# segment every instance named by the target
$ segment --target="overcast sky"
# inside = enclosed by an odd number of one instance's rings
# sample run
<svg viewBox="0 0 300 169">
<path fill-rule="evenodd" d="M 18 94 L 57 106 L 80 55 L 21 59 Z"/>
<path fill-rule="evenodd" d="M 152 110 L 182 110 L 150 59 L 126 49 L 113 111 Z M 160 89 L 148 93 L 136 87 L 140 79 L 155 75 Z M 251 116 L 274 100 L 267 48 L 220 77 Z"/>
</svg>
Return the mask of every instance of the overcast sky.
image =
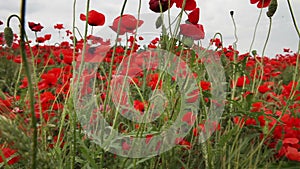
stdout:
<svg viewBox="0 0 300 169">
<path fill-rule="evenodd" d="M 204 48 L 216 32 L 222 32 L 226 47 L 235 41 L 234 37 L 232 21 L 229 14 L 231 10 L 235 11 L 235 20 L 237 25 L 238 45 L 238 50 L 242 53 L 248 52 L 251 42 L 255 25 L 260 11 L 255 5 L 251 5 L 249 0 L 197 0 L 197 3 L 200 8 L 200 19 L 199 23 L 203 24 L 207 36 L 203 39 Z M 49 1 L 43 0 L 27 0 L 26 24 L 28 21 L 39 22 L 45 27 L 38 35 L 43 35 L 48 33 L 52 34 L 51 43 L 58 41 L 58 35 L 57 30 L 54 30 L 53 26 L 58 23 L 63 23 L 65 28 L 72 29 L 72 14 L 73 0 L 53 0 Z M 298 38 L 291 19 L 286 0 L 278 0 L 279 5 L 277 13 L 274 15 L 271 36 L 267 48 L 266 55 L 273 57 L 277 53 L 283 53 L 283 48 L 289 48 L 296 52 L 298 44 Z M 99 36 L 113 33 L 103 30 L 111 24 L 114 18 L 118 16 L 121 10 L 122 0 L 91 0 L 90 8 L 105 14 L 106 18 L 106 22 L 104 26 L 94 28 L 94 33 Z M 265 13 L 267 9 L 264 9 L 257 33 L 255 42 L 253 48 L 257 50 L 260 55 L 261 53 L 266 36 L 269 21 Z M 19 14 L 20 1 L 14 0 L 0 0 L 0 20 L 6 22 L 7 17 L 12 14 Z M 148 4 L 149 0 L 142 0 L 143 5 L 141 11 L 142 14 L 141 19 L 146 20 L 143 26 L 149 29 L 143 31 L 147 32 L 144 36 L 152 37 L 151 28 L 155 32 L 154 27 L 147 26 L 148 23 L 153 26 L 156 16 L 149 9 Z M 77 0 L 76 9 L 76 24 L 83 34 L 84 23 L 78 19 L 81 12 L 85 14 L 86 0 Z M 136 14 L 138 0 L 129 0 L 124 13 Z M 300 0 L 291 0 L 296 18 L 297 23 L 300 24 Z M 17 23 L 15 19 L 11 24 L 17 32 Z M 172 15 L 176 16 L 177 10 L 172 10 Z M 28 31 L 29 36 L 33 37 L 33 32 Z M 1 25 L 0 31 L 3 31 L 5 25 Z M 177 7 L 173 6 L 174 9 Z"/>
</svg>

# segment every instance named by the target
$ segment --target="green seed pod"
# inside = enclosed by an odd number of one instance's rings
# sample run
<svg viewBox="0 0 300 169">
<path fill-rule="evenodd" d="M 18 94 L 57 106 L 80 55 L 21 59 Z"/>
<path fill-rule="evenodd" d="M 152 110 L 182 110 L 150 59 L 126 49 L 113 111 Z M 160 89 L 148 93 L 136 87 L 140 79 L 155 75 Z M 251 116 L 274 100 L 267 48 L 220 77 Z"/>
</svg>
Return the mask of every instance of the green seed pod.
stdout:
<svg viewBox="0 0 300 169">
<path fill-rule="evenodd" d="M 156 29 L 157 29 L 162 26 L 163 23 L 162 16 L 159 16 L 156 21 L 155 23 L 156 27 Z"/>
<path fill-rule="evenodd" d="M 14 38 L 13 33 L 13 32 L 11 28 L 10 27 L 6 27 L 4 30 L 4 36 L 6 43 L 8 47 L 11 47 L 13 42 L 13 36 Z"/>
<path fill-rule="evenodd" d="M 257 55 L 257 51 L 256 50 L 252 50 L 252 52 L 251 52 L 253 56 L 256 56 Z"/>
<path fill-rule="evenodd" d="M 268 8 L 268 9 L 267 13 L 266 13 L 268 17 L 272 17 L 275 13 L 277 9 L 278 4 L 277 1 L 278 0 L 272 0 Z"/>
</svg>

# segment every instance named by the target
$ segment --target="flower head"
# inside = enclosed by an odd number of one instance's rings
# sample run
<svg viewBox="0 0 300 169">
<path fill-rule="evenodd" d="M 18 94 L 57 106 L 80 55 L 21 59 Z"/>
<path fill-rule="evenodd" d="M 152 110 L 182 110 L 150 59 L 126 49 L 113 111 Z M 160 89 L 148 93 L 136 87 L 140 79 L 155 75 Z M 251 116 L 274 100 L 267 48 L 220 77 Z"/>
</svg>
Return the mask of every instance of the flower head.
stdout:
<svg viewBox="0 0 300 169">
<path fill-rule="evenodd" d="M 245 85 L 250 84 L 250 80 L 249 79 L 247 76 L 242 76 L 238 78 L 236 84 L 237 87 L 243 87 L 244 85 L 245 83 Z"/>
<path fill-rule="evenodd" d="M 14 154 L 18 153 L 16 152 L 18 151 L 9 148 L 3 147 L 5 148 L 0 148 L 1 153 L 3 154 L 6 159 L 12 158 L 11 159 L 7 161 L 8 165 L 13 165 L 13 164 L 18 162 L 20 158 L 20 156 Z M 2 156 L 0 156 L 0 162 L 1 164 L 4 160 L 3 161 Z"/>
<path fill-rule="evenodd" d="M 167 10 L 173 6 L 174 1 L 172 0 L 150 0 L 149 5 L 150 10 L 154 11 L 152 12 L 156 12 L 158 13 L 167 11 Z"/>
<path fill-rule="evenodd" d="M 64 29 L 63 24 L 58 24 L 54 25 L 54 28 L 59 30 Z"/>
<path fill-rule="evenodd" d="M 100 26 L 104 25 L 105 21 L 105 16 L 101 13 L 98 12 L 94 10 L 90 10 L 92 11 L 89 11 L 88 16 L 88 24 L 92 26 Z M 87 20 L 86 19 L 86 15 L 82 14 L 80 14 L 80 19 L 83 21 Z"/>
<path fill-rule="evenodd" d="M 204 38 L 205 35 L 203 25 L 199 24 L 181 24 L 180 27 L 180 33 L 185 36 L 190 37 L 195 40 L 205 39 Z"/>
<path fill-rule="evenodd" d="M 124 35 L 126 32 L 133 33 L 136 28 L 141 26 L 144 22 L 143 20 L 138 20 L 132 15 L 128 14 L 124 14 L 121 18 L 120 16 L 114 19 L 113 24 L 114 25 L 110 26 L 111 29 L 116 32 L 120 34 L 118 35 Z M 121 21 L 120 26 L 119 33 L 118 30 L 119 23 Z"/>
<path fill-rule="evenodd" d="M 29 27 L 32 31 L 37 32 L 39 32 L 44 28 L 40 23 L 28 22 Z"/>
</svg>

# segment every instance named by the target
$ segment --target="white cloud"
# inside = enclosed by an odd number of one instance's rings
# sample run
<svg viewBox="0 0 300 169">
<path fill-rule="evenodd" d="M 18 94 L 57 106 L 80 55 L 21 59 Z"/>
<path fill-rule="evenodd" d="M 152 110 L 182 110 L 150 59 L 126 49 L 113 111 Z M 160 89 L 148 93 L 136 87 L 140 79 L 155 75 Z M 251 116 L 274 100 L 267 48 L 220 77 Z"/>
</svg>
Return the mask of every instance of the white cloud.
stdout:
<svg viewBox="0 0 300 169">
<path fill-rule="evenodd" d="M 239 40 L 238 45 L 238 50 L 243 53 L 247 52 L 249 49 L 253 34 L 255 24 L 260 10 L 256 8 L 256 5 L 251 5 L 249 0 L 197 0 L 201 14 L 200 23 L 204 25 L 206 36 L 204 43 L 205 45 L 216 32 L 222 32 L 226 45 L 232 44 L 234 41 L 233 26 L 229 13 L 231 10 L 235 11 L 234 17 L 237 25 L 237 31 Z M 27 3 L 27 13 L 26 17 L 28 21 L 40 22 L 45 27 L 40 34 L 53 33 L 52 43 L 56 40 L 57 32 L 53 27 L 57 23 L 63 23 L 66 28 L 71 29 L 72 25 L 73 0 L 54 0 L 48 1 L 32 0 Z M 281 53 L 283 48 L 289 47 L 296 52 L 298 40 L 285 0 L 279 0 L 279 5 L 277 13 L 274 15 L 271 35 L 266 54 L 269 56 L 273 56 L 277 53 Z M 123 1 L 121 0 L 99 0 L 95 1 L 91 1 L 90 9 L 94 9 L 105 14 L 107 22 L 106 22 L 105 26 L 111 25 L 113 19 L 119 15 L 120 13 Z M 264 9 L 260 23 L 257 31 L 256 38 L 253 49 L 257 49 L 260 54 L 266 37 L 266 33 L 268 28 L 268 17 L 265 15 L 266 9 Z M 0 1 L 0 20 L 5 21 L 10 14 L 19 14 L 19 1 Z M 77 0 L 76 9 L 76 25 L 83 33 L 84 24 L 79 18 L 80 13 L 85 13 L 86 1 L 82 0 Z M 125 9 L 125 13 L 137 14 L 138 0 L 130 0 Z M 299 25 L 300 23 L 299 17 L 300 15 L 300 1 L 292 1 L 293 8 Z M 147 13 L 151 12 L 148 8 L 148 0 L 142 0 L 142 4 L 141 13 Z M 145 22 L 152 20 L 153 23 L 155 19 L 152 14 L 151 17 L 146 18 Z M 34 33 L 27 31 L 31 38 L 33 38 Z M 102 31 L 102 28 L 95 28 L 95 32 Z M 13 22 L 14 29 L 17 29 L 17 23 Z M 172 10 L 172 14 L 176 16 L 176 10 Z M 0 31 L 5 28 L 2 24 Z"/>
</svg>

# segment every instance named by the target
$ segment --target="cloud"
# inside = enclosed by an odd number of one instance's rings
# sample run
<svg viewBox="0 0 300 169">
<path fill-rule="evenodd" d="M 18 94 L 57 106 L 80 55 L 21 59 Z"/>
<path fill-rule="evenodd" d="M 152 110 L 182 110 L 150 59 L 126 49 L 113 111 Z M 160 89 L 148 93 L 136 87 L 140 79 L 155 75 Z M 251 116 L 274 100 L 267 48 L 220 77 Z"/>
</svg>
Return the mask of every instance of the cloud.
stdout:
<svg viewBox="0 0 300 169">
<path fill-rule="evenodd" d="M 253 36 L 254 29 L 260 10 L 256 8 L 256 5 L 251 5 L 249 0 L 197 0 L 197 3 L 200 8 L 200 23 L 204 25 L 207 38 L 202 41 L 205 46 L 217 31 L 223 34 L 225 45 L 230 45 L 235 41 L 233 23 L 228 12 L 232 10 L 235 12 L 234 17 L 237 25 L 238 45 L 238 50 L 243 53 L 248 52 Z M 52 27 L 57 23 L 63 23 L 66 28 L 71 29 L 73 18 L 73 1 L 69 0 L 62 1 L 60 0 L 42 1 L 38 0 L 30 0 L 27 5 L 27 13 L 26 17 L 28 21 L 40 22 L 45 27 L 40 35 L 51 33 L 54 35 L 51 42 L 55 42 L 58 38 L 57 31 Z M 296 52 L 298 40 L 288 9 L 286 1 L 278 0 L 279 5 L 277 13 L 274 15 L 271 34 L 266 53 L 269 56 L 275 56 L 275 53 L 280 53 L 282 49 L 288 47 Z M 108 1 L 101 0 L 97 1 L 91 1 L 90 8 L 106 14 L 106 22 L 105 27 L 111 25 L 113 19 L 119 15 L 124 1 L 118 0 L 112 0 Z M 266 37 L 269 21 L 265 13 L 267 9 L 264 9 L 259 23 L 253 48 L 261 54 Z M 12 14 L 18 14 L 20 5 L 18 1 L 0 1 L 0 20 L 5 22 L 8 16 Z M 85 13 L 86 5 L 86 1 L 79 0 L 76 5 L 75 12 L 76 25 L 82 33 L 84 29 L 84 22 L 79 20 L 80 13 Z M 125 13 L 137 14 L 138 10 L 138 4 L 136 0 L 128 2 L 125 8 Z M 299 19 L 300 13 L 300 1 L 291 1 L 298 24 L 300 23 Z M 151 12 L 148 8 L 148 0 L 142 0 L 141 13 L 147 13 Z M 157 16 L 153 14 L 148 16 L 144 14 L 146 22 L 154 23 Z M 176 16 L 178 11 L 174 5 L 171 14 Z M 95 32 L 101 33 L 104 28 L 94 28 Z M 29 37 L 34 39 L 34 33 L 28 31 Z M 12 23 L 16 30 L 18 24 Z M 149 32 L 152 31 L 148 29 L 143 31 Z M 3 25 L 0 30 L 4 29 Z"/>
</svg>

